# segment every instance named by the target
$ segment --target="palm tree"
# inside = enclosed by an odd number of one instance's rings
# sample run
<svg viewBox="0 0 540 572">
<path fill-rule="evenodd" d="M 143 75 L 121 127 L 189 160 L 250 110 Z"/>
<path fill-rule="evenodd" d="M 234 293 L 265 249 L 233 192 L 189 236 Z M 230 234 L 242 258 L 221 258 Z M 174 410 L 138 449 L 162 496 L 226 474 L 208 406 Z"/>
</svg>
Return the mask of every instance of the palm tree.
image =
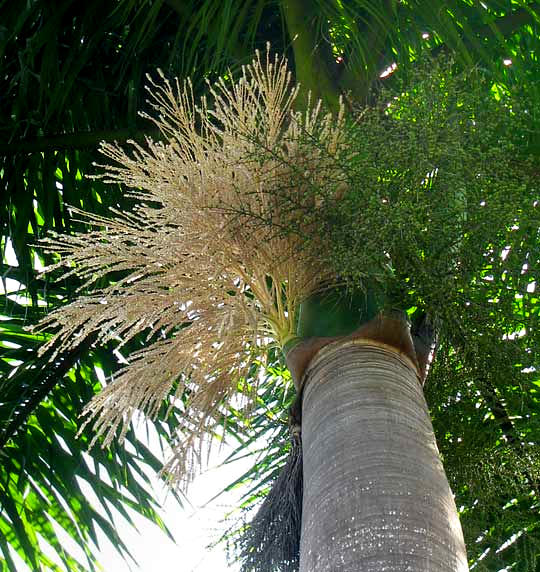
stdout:
<svg viewBox="0 0 540 572">
<path fill-rule="evenodd" d="M 309 326 L 298 329 L 296 307 L 302 300 L 309 299 L 301 304 L 305 316 L 311 304 L 317 306 L 317 298 L 309 298 L 309 294 L 324 284 L 327 288 L 338 275 L 363 278 L 361 300 L 373 300 L 377 311 L 388 307 L 388 299 L 396 297 L 382 296 L 378 293 L 380 283 L 389 277 L 377 271 L 366 272 L 365 268 L 379 268 L 380 266 L 361 265 L 358 258 L 339 256 L 339 245 L 351 245 L 351 236 L 335 236 L 331 244 L 338 245 L 331 252 L 336 263 L 332 269 L 323 257 L 320 260 L 325 262 L 309 269 L 309 272 L 298 273 L 298 268 L 292 264 L 294 253 L 307 249 L 306 237 L 313 236 L 309 231 L 299 235 L 289 232 L 299 214 L 313 211 L 313 205 L 329 205 L 324 196 L 304 194 L 306 201 L 293 205 L 288 202 L 291 193 L 286 193 L 292 187 L 283 182 L 284 169 L 292 180 L 306 185 L 297 163 L 301 154 L 274 158 L 275 150 L 273 145 L 261 136 L 269 134 L 263 130 L 242 133 L 237 124 L 228 126 L 231 128 L 225 132 L 239 149 L 252 149 L 255 159 L 247 162 L 246 153 L 236 156 L 235 177 L 252 176 L 251 172 L 258 165 L 257 160 L 267 167 L 259 172 L 261 180 L 275 183 L 273 188 L 279 192 L 274 196 L 263 193 L 265 208 L 260 210 L 260 197 L 251 194 L 251 199 L 223 204 L 219 202 L 212 203 L 212 196 L 207 196 L 208 203 L 194 203 L 192 213 L 200 212 L 208 219 L 207 235 L 189 234 L 189 250 L 183 246 L 175 251 L 166 234 L 177 226 L 162 226 L 159 213 L 148 204 L 138 213 L 146 218 L 147 229 L 141 229 L 129 216 L 123 215 L 116 222 L 94 217 L 90 222 L 97 228 L 106 224 L 110 229 L 108 243 L 102 241 L 103 249 L 98 254 L 85 249 L 83 242 L 67 243 L 67 254 L 75 254 L 82 262 L 84 258 L 96 267 L 87 266 L 88 278 L 94 281 L 96 271 L 102 280 L 100 285 L 109 303 L 114 303 L 114 294 L 129 290 L 122 290 L 130 284 L 130 276 L 150 297 L 133 299 L 133 303 L 126 308 L 134 310 L 125 312 L 126 306 L 124 299 L 108 312 L 96 314 L 92 298 L 85 299 L 88 311 L 83 320 L 72 321 L 75 306 L 68 306 L 52 317 L 63 322 L 65 328 L 60 336 L 65 338 L 68 331 L 76 332 L 78 326 L 84 326 L 80 333 L 89 334 L 97 327 L 102 341 L 120 333 L 125 343 L 132 335 L 148 327 L 158 336 L 174 326 L 173 338 L 165 338 L 151 349 L 140 350 L 134 357 L 133 366 L 90 407 L 107 408 L 112 397 L 125 396 L 122 407 L 113 412 L 113 423 L 122 422 L 121 415 L 128 413 L 128 417 L 136 406 L 147 405 L 150 412 L 157 413 L 163 397 L 167 397 L 173 381 L 179 381 L 177 395 L 188 398 L 191 394 L 191 416 L 187 416 L 187 428 L 193 432 L 187 434 L 185 446 L 193 444 L 202 429 L 215 430 L 216 424 L 222 423 L 225 396 L 235 394 L 238 389 L 236 382 L 239 378 L 245 380 L 240 386 L 244 389 L 251 387 L 253 393 L 256 376 L 249 366 L 255 346 L 259 352 L 269 333 L 289 351 L 289 363 L 296 375 L 298 389 L 306 388 L 306 400 L 315 395 L 318 381 L 322 382 L 322 374 L 318 378 L 315 369 L 325 370 L 325 361 L 333 359 L 335 351 L 341 351 L 345 370 L 348 362 L 346 360 L 372 348 L 373 356 L 383 356 L 390 363 L 395 360 L 395 350 L 388 351 L 388 346 L 400 349 L 406 356 L 402 361 L 408 368 L 399 382 L 406 383 L 406 378 L 412 372 L 421 376 L 424 357 L 419 360 L 416 351 L 411 349 L 411 343 L 405 320 L 391 320 L 383 315 L 369 324 L 374 312 L 364 312 L 362 315 L 358 309 L 362 302 L 354 307 L 358 317 L 352 331 L 366 323 L 378 329 L 377 334 L 356 336 L 356 341 L 312 340 L 307 342 L 302 338 L 328 336 L 330 333 L 343 336 L 351 333 L 350 324 L 335 326 L 333 332 L 316 320 Z M 373 97 L 373 85 L 378 86 L 380 71 L 397 63 L 406 75 L 411 68 L 409 63 L 411 53 L 414 60 L 423 43 L 429 49 L 436 50 L 446 47 L 457 52 L 458 61 L 463 65 L 470 62 L 473 57 L 484 56 L 489 72 L 503 78 L 497 85 L 512 84 L 508 71 L 497 58 L 493 58 L 493 51 L 502 57 L 506 55 L 499 40 L 506 34 L 516 40 L 508 44 L 515 51 L 513 65 L 524 68 L 522 78 L 525 78 L 530 66 L 526 59 L 530 46 L 523 47 L 534 37 L 532 26 L 537 21 L 534 6 L 524 5 L 515 10 L 512 7 L 497 6 L 491 9 L 473 9 L 467 3 L 455 2 L 444 11 L 431 11 L 411 2 L 398 5 L 391 2 L 327 4 L 302 6 L 301 3 L 288 2 L 282 5 L 283 23 L 276 12 L 262 2 L 235 6 L 209 2 L 185 6 L 183 4 L 170 2 L 171 5 L 180 15 L 180 25 L 171 34 L 171 28 L 161 33 L 158 45 L 171 53 L 171 68 L 182 76 L 191 75 L 195 78 L 193 91 L 201 91 L 200 79 L 209 71 L 220 74 L 227 63 L 235 68 L 251 50 L 251 47 L 271 37 L 273 48 L 293 53 L 295 78 L 312 91 L 314 98 L 321 97 L 327 106 L 335 112 L 340 108 L 339 93 L 347 95 L 344 104 L 349 111 Z M 433 280 L 422 283 L 418 279 L 400 300 L 400 309 L 412 311 L 413 306 L 420 307 L 439 328 L 442 347 L 449 348 L 436 359 L 449 361 L 457 351 L 462 356 L 477 357 L 479 344 L 471 344 L 470 332 L 480 333 L 484 339 L 500 344 L 500 329 L 498 338 L 494 328 L 478 332 L 478 328 L 467 329 L 466 344 L 459 339 L 465 324 L 470 324 L 475 315 L 484 317 L 493 313 L 493 307 L 479 306 L 476 291 L 466 288 L 471 284 L 462 276 L 462 281 L 452 288 L 458 293 L 445 311 L 440 306 L 445 288 L 434 288 Z M 18 152 L 11 167 L 24 182 L 24 174 L 30 168 L 19 158 L 22 153 L 88 144 L 99 139 L 120 139 L 127 133 L 118 131 L 86 133 L 82 137 L 71 135 L 11 141 L 10 151 Z M 142 53 L 159 54 L 150 32 L 152 22 L 158 21 L 158 15 L 166 10 L 159 3 L 144 5 L 146 7 L 136 14 L 147 16 L 148 28 L 136 21 L 130 23 L 128 35 L 117 42 L 123 48 L 123 42 L 128 46 L 125 52 L 116 47 L 114 53 L 125 53 L 126 61 L 135 50 L 142 49 Z M 250 276 L 242 276 L 246 259 L 231 260 L 228 263 L 236 262 L 235 272 L 216 276 L 219 265 L 209 268 L 207 261 L 203 267 L 199 266 L 204 259 L 197 255 L 203 252 L 207 236 L 218 229 L 214 239 L 233 241 L 235 246 L 229 253 L 233 259 L 239 251 L 242 257 L 250 257 Z M 327 124 L 319 113 L 320 121 L 313 119 L 314 130 L 303 124 L 298 117 L 297 124 L 302 128 L 295 135 L 299 149 L 312 158 L 319 150 L 328 153 L 333 138 L 328 138 L 328 132 L 332 132 L 332 122 Z M 127 388 L 133 378 L 138 376 L 137 368 L 144 370 L 148 352 L 153 352 L 153 357 L 161 360 L 165 356 L 163 376 L 156 381 L 163 384 L 157 389 L 151 377 L 142 378 L 147 380 L 147 387 L 142 386 L 128 395 L 117 390 L 123 382 Z M 131 168 L 120 173 L 121 181 L 128 177 L 129 182 L 148 190 L 148 184 L 141 184 L 152 180 L 140 165 L 145 163 L 149 169 L 152 167 L 152 157 L 139 150 L 141 163 L 130 162 L 116 147 L 107 148 L 114 159 L 120 159 Z M 169 159 L 193 157 L 188 150 L 180 152 L 182 141 L 177 137 L 178 128 L 188 131 L 189 124 L 174 124 L 175 115 L 172 115 L 173 125 L 160 124 L 172 145 L 166 148 L 153 147 L 155 158 L 168 154 Z M 198 161 L 208 161 L 208 144 L 214 149 L 224 142 L 223 132 L 216 133 L 214 124 L 207 125 L 206 137 L 197 139 L 196 134 L 191 132 L 192 142 L 198 144 Z M 505 400 L 500 397 L 500 386 L 488 384 L 484 395 L 489 410 L 499 411 L 501 422 L 509 422 Z M 335 181 L 340 175 L 351 175 L 332 162 L 318 163 L 318 166 L 325 177 L 319 180 L 308 180 L 310 189 L 320 189 L 321 181 Z M 518 252 L 514 264 L 522 264 L 524 260 L 535 256 L 530 241 L 523 241 L 521 235 L 513 234 L 511 252 Z M 315 437 L 305 426 L 317 420 L 317 404 L 314 402 L 308 411 L 304 403 L 303 440 L 305 444 Z M 321 220 L 335 234 L 340 229 L 330 222 L 339 215 L 341 218 L 348 213 L 329 209 L 315 209 Z M 131 110 L 135 108 L 138 81 L 143 67 L 133 67 L 135 80 L 127 83 Z M 74 169 L 78 156 L 65 154 L 62 183 L 67 183 L 69 173 L 75 180 L 77 171 Z M 170 259 L 175 256 L 195 264 L 191 272 L 180 275 L 172 270 L 178 259 Z M 163 192 L 175 188 L 169 185 L 172 178 L 181 172 L 172 170 L 165 174 L 154 171 L 153 176 L 159 175 Z M 462 320 L 449 319 L 459 300 L 470 302 L 473 308 L 468 316 L 462 311 L 457 314 Z M 523 317 L 513 322 L 505 312 L 504 332 L 511 334 L 519 330 L 524 321 Z M 186 352 L 186 337 L 194 344 L 205 342 L 207 351 L 196 356 Z M 43 155 L 43 172 L 51 173 L 59 157 L 46 152 Z M 53 218 L 44 218 L 62 229 L 63 224 L 59 216 L 54 217 L 54 204 L 62 206 L 57 197 L 48 203 Z M 175 106 L 175 96 L 168 98 L 165 90 L 163 100 L 157 102 L 166 113 Z M 109 287 L 103 277 L 109 273 L 105 263 L 119 263 L 114 269 L 118 273 L 112 276 L 113 283 Z M 244 324 L 254 321 L 260 333 L 259 342 L 254 344 L 252 336 Z M 27 251 L 20 231 L 14 244 L 21 260 Z M 91 128 L 101 122 L 95 118 L 103 111 L 102 100 L 96 96 L 97 108 L 89 123 Z M 223 221 L 224 215 L 233 215 L 231 220 L 237 223 L 220 229 L 219 220 L 215 220 L 216 211 Z M 24 229 L 32 218 L 31 209 L 26 211 L 26 217 L 17 218 L 17 228 Z M 177 210 L 187 205 L 174 204 L 174 193 L 170 192 L 166 202 L 159 197 L 161 203 Z M 205 332 L 205 323 L 200 319 L 202 307 L 205 318 L 210 319 L 215 336 L 213 338 Z M 192 50 L 171 51 L 170 46 L 185 39 L 186 46 L 192 44 Z M 464 238 L 459 246 L 459 256 L 453 252 L 452 260 L 467 260 L 464 256 Z M 179 458 L 170 468 L 184 474 L 183 457 Z M 223 170 L 222 177 L 228 172 L 223 163 L 205 165 L 209 171 L 215 173 L 216 165 Z M 353 444 L 360 453 L 363 451 L 361 439 L 346 445 L 353 456 Z M 298 109 L 307 106 L 306 91 L 299 92 Z M 306 488 L 306 500 L 313 494 L 316 498 L 326 498 L 317 492 L 317 488 Z M 434 473 L 438 472 L 437 456 L 431 455 L 429 463 Z M 319 542 L 311 533 L 303 532 L 303 542 Z M 132 6 L 125 3 L 125 12 L 114 12 L 114 18 L 120 13 L 129 19 Z M 270 216 L 274 207 L 283 228 L 276 233 L 276 217 Z M 214 271 L 214 281 L 203 288 L 201 278 L 208 277 Z M 303 524 L 318 519 L 318 512 L 310 517 L 305 509 Z M 348 305 L 344 301 L 347 297 L 338 296 L 337 307 L 345 307 L 346 314 Z M 457 211 L 463 213 L 463 198 L 455 197 Z M 317 461 L 306 450 L 305 467 Z M 226 113 L 218 117 L 226 127 L 232 116 Z M 334 551 L 327 535 L 325 537 L 326 555 Z M 528 333 L 524 348 L 533 346 L 533 333 Z M 94 51 L 99 44 L 97 35 L 89 35 L 94 41 L 89 44 Z M 115 35 L 101 29 L 102 36 L 116 42 Z M 119 259 L 115 246 L 122 245 L 126 254 Z M 518 282 L 512 284 L 509 296 L 520 291 Z M 351 506 L 363 501 L 353 495 L 348 499 Z M 65 99 L 64 89 L 59 87 L 56 101 Z M 192 378 L 178 378 L 181 372 L 192 371 Z M 133 246 L 130 237 L 138 237 L 138 249 L 128 248 Z M 444 475 L 439 482 L 448 499 L 448 488 L 444 485 Z M 426 417 L 416 419 L 423 427 L 429 426 Z M 255 215 L 259 215 L 259 225 L 250 224 Z M 208 376 L 201 375 L 197 378 L 193 365 Z M 396 81 L 397 74 L 388 74 L 390 82 Z M 266 107 L 260 111 L 266 117 L 271 117 Z M 390 282 L 392 289 L 404 276 Z M 340 524 L 350 526 L 350 519 L 342 519 Z M 383 217 L 381 208 L 370 213 Z M 399 124 L 395 126 L 397 138 L 401 133 Z M 287 312 L 282 303 L 285 298 L 289 304 Z M 332 341 L 325 350 L 320 348 L 325 342 Z M 98 239 L 103 237 L 99 230 L 93 232 Z M 313 449 L 321 455 L 318 441 Z M 83 45 L 87 37 L 85 33 L 80 34 Z M 245 355 L 245 359 L 237 361 L 237 354 Z M 306 376 L 301 371 L 310 363 Z M 323 255 L 320 243 L 315 251 Z M 227 97 L 226 85 L 220 96 Z M 358 228 L 352 225 L 339 225 L 350 229 Z M 189 176 L 199 176 L 196 168 Z M 96 181 L 91 189 L 101 189 Z M 77 203 L 88 211 L 87 203 Z M 179 299 L 177 289 L 181 286 L 182 296 Z M 306 559 L 302 566 L 312 568 Z M 258 250 L 253 249 L 253 241 L 256 239 Z M 80 29 L 76 27 L 68 27 L 68 32 Z M 368 344 L 358 342 L 358 339 L 371 341 Z M 161 310 L 153 315 L 148 309 Z M 389 430 L 380 430 L 377 433 L 388 434 Z M 451 510 L 447 522 L 453 522 Z M 345 539 L 350 530 L 342 530 Z M 304 548 L 302 554 L 309 554 L 309 548 Z M 533 320 L 535 314 L 530 312 L 528 319 Z M 226 340 L 223 339 L 223 331 L 229 334 Z M 144 193 L 137 198 L 149 199 Z M 199 413 L 202 411 L 207 415 L 201 419 Z M 113 437 L 114 430 L 109 432 L 108 439 Z M 397 183 L 393 178 L 388 188 Z M 204 125 L 205 114 L 199 117 Z M 333 194 L 339 191 L 334 183 Z M 371 262 L 368 256 L 361 263 Z M 460 32 L 462 28 L 467 34 L 463 37 Z M 278 114 L 281 106 L 273 107 Z M 530 491 L 533 483 L 525 484 Z M 296 237 L 291 249 L 291 237 Z M 349 381 L 352 387 L 356 375 Z M 315 315 L 321 316 L 320 306 Z M 81 50 L 87 57 L 90 51 Z M 272 246 L 265 249 L 265 241 Z M 427 349 L 431 349 L 428 335 Z M 342 499 L 341 488 L 336 489 Z M 72 72 L 72 77 L 77 77 L 77 71 Z M 534 229 L 534 218 L 529 226 Z M 466 365 L 479 361 L 469 360 Z M 422 38 L 422 34 L 428 34 L 429 38 Z M 334 299 L 333 314 L 337 305 Z M 352 208 L 349 213 L 359 213 Z M 174 54 L 181 54 L 175 61 Z M 444 218 L 435 219 L 439 224 Z M 395 419 L 395 412 L 388 415 Z M 17 180 L 16 176 L 5 180 Z M 487 234 L 481 238 L 493 238 Z M 58 250 L 57 246 L 52 247 L 53 252 Z M 415 244 L 416 253 L 421 251 Z M 295 40 L 289 44 L 288 37 Z M 429 552 L 434 545 L 427 546 Z M 334 139 L 340 139 L 336 132 Z M 125 321 L 118 321 L 120 315 Z M 330 567 L 338 569 L 335 563 Z M 282 36 L 280 28 L 284 24 Z M 518 38 L 516 32 L 522 30 Z M 437 275 L 437 280 L 441 280 L 441 275 Z M 335 406 L 340 409 L 339 401 Z M 397 259 L 391 261 L 397 265 Z M 479 272 L 485 272 L 485 266 Z M 446 270 L 444 265 L 439 270 Z M 457 564 L 452 569 L 458 569 Z M 162 262 L 168 260 L 168 264 Z"/>
</svg>

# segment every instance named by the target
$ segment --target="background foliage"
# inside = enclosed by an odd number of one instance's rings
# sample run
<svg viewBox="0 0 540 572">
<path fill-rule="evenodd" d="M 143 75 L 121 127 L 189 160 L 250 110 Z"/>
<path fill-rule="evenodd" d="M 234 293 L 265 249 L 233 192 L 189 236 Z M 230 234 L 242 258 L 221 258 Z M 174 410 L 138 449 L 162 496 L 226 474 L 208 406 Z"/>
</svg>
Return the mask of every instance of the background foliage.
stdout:
<svg viewBox="0 0 540 572">
<path fill-rule="evenodd" d="M 82 177 L 91 171 L 99 140 L 140 139 L 153 128 L 136 114 L 145 108 L 144 77 L 160 66 L 168 76 L 193 77 L 196 94 L 204 92 L 205 82 L 249 61 L 255 47 L 264 48 L 266 41 L 293 61 L 297 79 L 332 104 L 330 84 L 348 92 L 348 105 L 371 100 L 383 89 L 400 97 L 402 112 L 428 102 L 411 91 L 403 95 L 399 85 L 411 85 L 420 52 L 452 52 L 456 68 L 477 67 L 496 101 L 523 90 L 520 101 L 537 102 L 539 3 L 512 0 L 435 2 L 372 0 L 289 2 L 262 0 L 235 1 L 123 0 L 116 3 L 32 0 L 0 1 L 0 183 L 1 273 L 4 286 L 2 318 L 0 325 L 0 443 L 3 452 L 0 467 L 0 547 L 3 569 L 15 569 L 8 547 L 18 552 L 33 569 L 63 569 L 50 563 L 36 544 L 39 534 L 56 549 L 67 570 L 93 569 L 95 559 L 87 548 L 87 563 L 78 563 L 58 545 L 53 520 L 85 547 L 99 525 L 112 536 L 111 520 L 99 516 L 81 493 L 75 475 L 87 480 L 99 496 L 118 509 L 130 505 L 159 523 L 151 496 L 134 480 L 142 462 L 157 468 L 157 460 L 130 434 L 133 449 L 91 450 L 89 458 L 81 456 L 90 434 L 75 442 L 76 418 L 84 402 L 99 389 L 96 366 L 109 375 L 119 367 L 111 348 L 87 347 L 48 367 L 35 351 L 41 340 L 22 329 L 49 309 L 68 300 L 78 284 L 39 278 L 35 270 L 48 261 L 31 246 L 48 230 L 77 230 L 66 205 L 104 213 L 109 205 L 130 208 L 122 194 Z M 420 292 L 414 278 L 410 290 L 410 310 L 419 303 L 437 310 L 442 323 L 447 324 L 426 391 L 447 472 L 461 510 L 470 557 L 478 570 L 535 570 L 538 566 L 538 375 L 536 371 L 538 296 L 532 288 L 539 266 L 537 227 L 529 215 L 539 193 L 531 191 L 530 201 L 516 201 L 524 190 L 500 185 L 500 226 L 477 229 L 486 247 L 482 256 L 467 260 L 467 240 L 454 246 L 475 271 L 475 281 L 463 270 L 455 298 L 447 299 L 448 281 L 431 280 L 432 288 Z M 278 382 L 283 373 L 277 361 L 251 420 L 251 432 L 236 453 L 241 456 L 256 436 L 272 444 L 241 482 L 251 482 L 244 508 L 256 503 L 283 462 L 287 447 L 285 424 L 278 411 L 291 400 L 290 386 Z M 515 113 L 529 112 L 531 123 L 516 131 L 509 154 L 498 145 L 497 131 L 487 133 L 483 145 L 493 151 L 491 161 L 502 158 L 501 173 L 526 171 L 537 177 L 538 153 L 538 108 L 527 104 Z M 436 236 L 447 211 L 441 211 L 423 248 L 412 248 L 405 266 L 426 273 L 419 253 L 446 237 Z M 346 275 L 365 271 L 365 262 L 333 252 L 331 259 Z M 437 153 L 437 143 L 413 130 L 405 148 L 414 151 L 419 143 Z M 412 234 L 406 203 L 397 199 L 402 208 L 404 240 Z M 289 40 L 300 30 L 310 37 L 305 47 Z M 387 191 L 391 196 L 402 182 L 389 176 Z M 174 415 L 168 425 L 156 425 L 167 436 L 176 423 Z M 397 159 L 391 148 L 379 150 L 391 162 Z M 472 160 L 462 150 L 455 148 L 456 160 Z M 359 237 L 341 236 L 334 243 L 348 244 Z M 397 70 L 380 79 L 380 72 L 396 64 Z M 433 262 L 444 270 L 448 261 L 442 256 Z M 504 219 L 511 203 L 516 221 Z M 453 193 L 457 213 L 463 198 Z M 94 462 L 102 465 L 104 472 L 93 470 Z M 391 133 L 400 141 L 399 125 Z M 474 221 L 474 208 L 465 226 Z M 361 193 L 350 200 L 364 201 Z"/>
</svg>

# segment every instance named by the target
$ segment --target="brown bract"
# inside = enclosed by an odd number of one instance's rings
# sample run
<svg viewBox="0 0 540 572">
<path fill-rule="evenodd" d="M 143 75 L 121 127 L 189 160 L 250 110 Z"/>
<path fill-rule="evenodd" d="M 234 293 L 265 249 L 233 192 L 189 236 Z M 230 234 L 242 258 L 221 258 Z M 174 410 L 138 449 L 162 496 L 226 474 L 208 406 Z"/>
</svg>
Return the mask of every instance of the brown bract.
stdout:
<svg viewBox="0 0 540 572">
<path fill-rule="evenodd" d="M 409 324 L 402 318 L 381 313 L 347 336 L 322 337 L 313 337 L 304 339 L 290 350 L 286 357 L 287 365 L 291 373 L 298 395 L 302 391 L 305 373 L 310 363 L 319 351 L 330 344 L 347 342 L 352 340 L 363 341 L 367 344 L 391 349 L 408 359 L 417 372 L 419 379 L 423 384 L 426 356 L 418 356 L 411 336 Z"/>
</svg>

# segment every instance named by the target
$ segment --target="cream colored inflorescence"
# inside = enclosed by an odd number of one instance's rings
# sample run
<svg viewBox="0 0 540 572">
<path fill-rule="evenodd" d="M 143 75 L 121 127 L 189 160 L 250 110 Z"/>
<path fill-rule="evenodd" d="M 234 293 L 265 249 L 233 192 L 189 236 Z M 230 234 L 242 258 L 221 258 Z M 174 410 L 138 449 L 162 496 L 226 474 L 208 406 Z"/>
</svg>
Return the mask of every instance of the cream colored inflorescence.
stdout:
<svg viewBox="0 0 540 572">
<path fill-rule="evenodd" d="M 124 344 L 142 331 L 147 334 L 145 347 L 128 356 L 128 365 L 87 405 L 85 424 L 92 420 L 107 446 L 119 429 L 123 438 L 137 409 L 154 417 L 175 386 L 175 398 L 188 395 L 183 425 L 172 448 L 174 454 L 163 470 L 172 483 L 187 484 L 194 475 L 209 435 L 216 430 L 228 399 L 238 395 L 239 380 L 245 377 L 255 357 L 262 358 L 269 343 L 283 345 L 294 336 L 297 304 L 331 278 L 301 237 L 313 230 L 297 215 L 311 198 L 302 184 L 302 173 L 309 173 L 309 184 L 316 182 L 318 169 L 328 178 L 328 166 L 340 151 L 344 109 L 334 116 L 323 112 L 319 103 L 304 112 L 293 111 L 299 88 L 293 85 L 285 61 L 257 56 L 234 84 L 221 80 L 209 90 L 211 105 L 203 98 L 197 105 L 190 83 L 151 82 L 149 89 L 156 122 L 163 135 L 163 141 L 147 140 L 144 146 L 130 141 L 128 151 L 115 144 L 101 144 L 102 153 L 115 162 L 99 178 L 126 186 L 139 205 L 132 213 L 112 210 L 110 218 L 75 211 L 93 230 L 85 234 L 57 235 L 43 242 L 44 249 L 61 254 L 60 266 L 84 279 L 83 294 L 70 304 L 54 311 L 38 325 L 38 329 L 56 331 L 41 351 L 52 348 L 57 356 L 75 346 L 95 331 L 101 344 L 114 339 Z M 95 289 L 96 281 L 112 272 L 123 271 L 123 278 L 102 289 Z"/>
</svg>

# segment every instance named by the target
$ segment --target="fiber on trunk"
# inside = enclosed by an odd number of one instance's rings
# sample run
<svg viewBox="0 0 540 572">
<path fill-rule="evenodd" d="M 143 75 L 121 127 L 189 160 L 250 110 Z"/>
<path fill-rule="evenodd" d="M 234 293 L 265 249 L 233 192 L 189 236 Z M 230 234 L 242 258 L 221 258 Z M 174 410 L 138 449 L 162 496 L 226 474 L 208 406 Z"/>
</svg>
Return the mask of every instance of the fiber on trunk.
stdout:
<svg viewBox="0 0 540 572">
<path fill-rule="evenodd" d="M 282 572 L 297 572 L 299 564 L 299 551 L 302 509 L 302 490 L 303 486 L 302 471 L 302 448 L 299 434 L 292 432 L 292 447 L 286 463 L 272 486 L 271 490 L 246 530 L 240 542 L 241 546 L 241 557 L 243 561 L 242 572 L 268 572 L 278 570 Z"/>
<path fill-rule="evenodd" d="M 463 572 L 468 570 L 464 541 L 454 501 L 440 459 L 425 399 L 413 363 L 396 352 L 361 340 L 331 344 L 320 351 L 309 366 L 304 387 L 302 425 L 304 489 L 300 560 L 300 572 Z"/>
</svg>

